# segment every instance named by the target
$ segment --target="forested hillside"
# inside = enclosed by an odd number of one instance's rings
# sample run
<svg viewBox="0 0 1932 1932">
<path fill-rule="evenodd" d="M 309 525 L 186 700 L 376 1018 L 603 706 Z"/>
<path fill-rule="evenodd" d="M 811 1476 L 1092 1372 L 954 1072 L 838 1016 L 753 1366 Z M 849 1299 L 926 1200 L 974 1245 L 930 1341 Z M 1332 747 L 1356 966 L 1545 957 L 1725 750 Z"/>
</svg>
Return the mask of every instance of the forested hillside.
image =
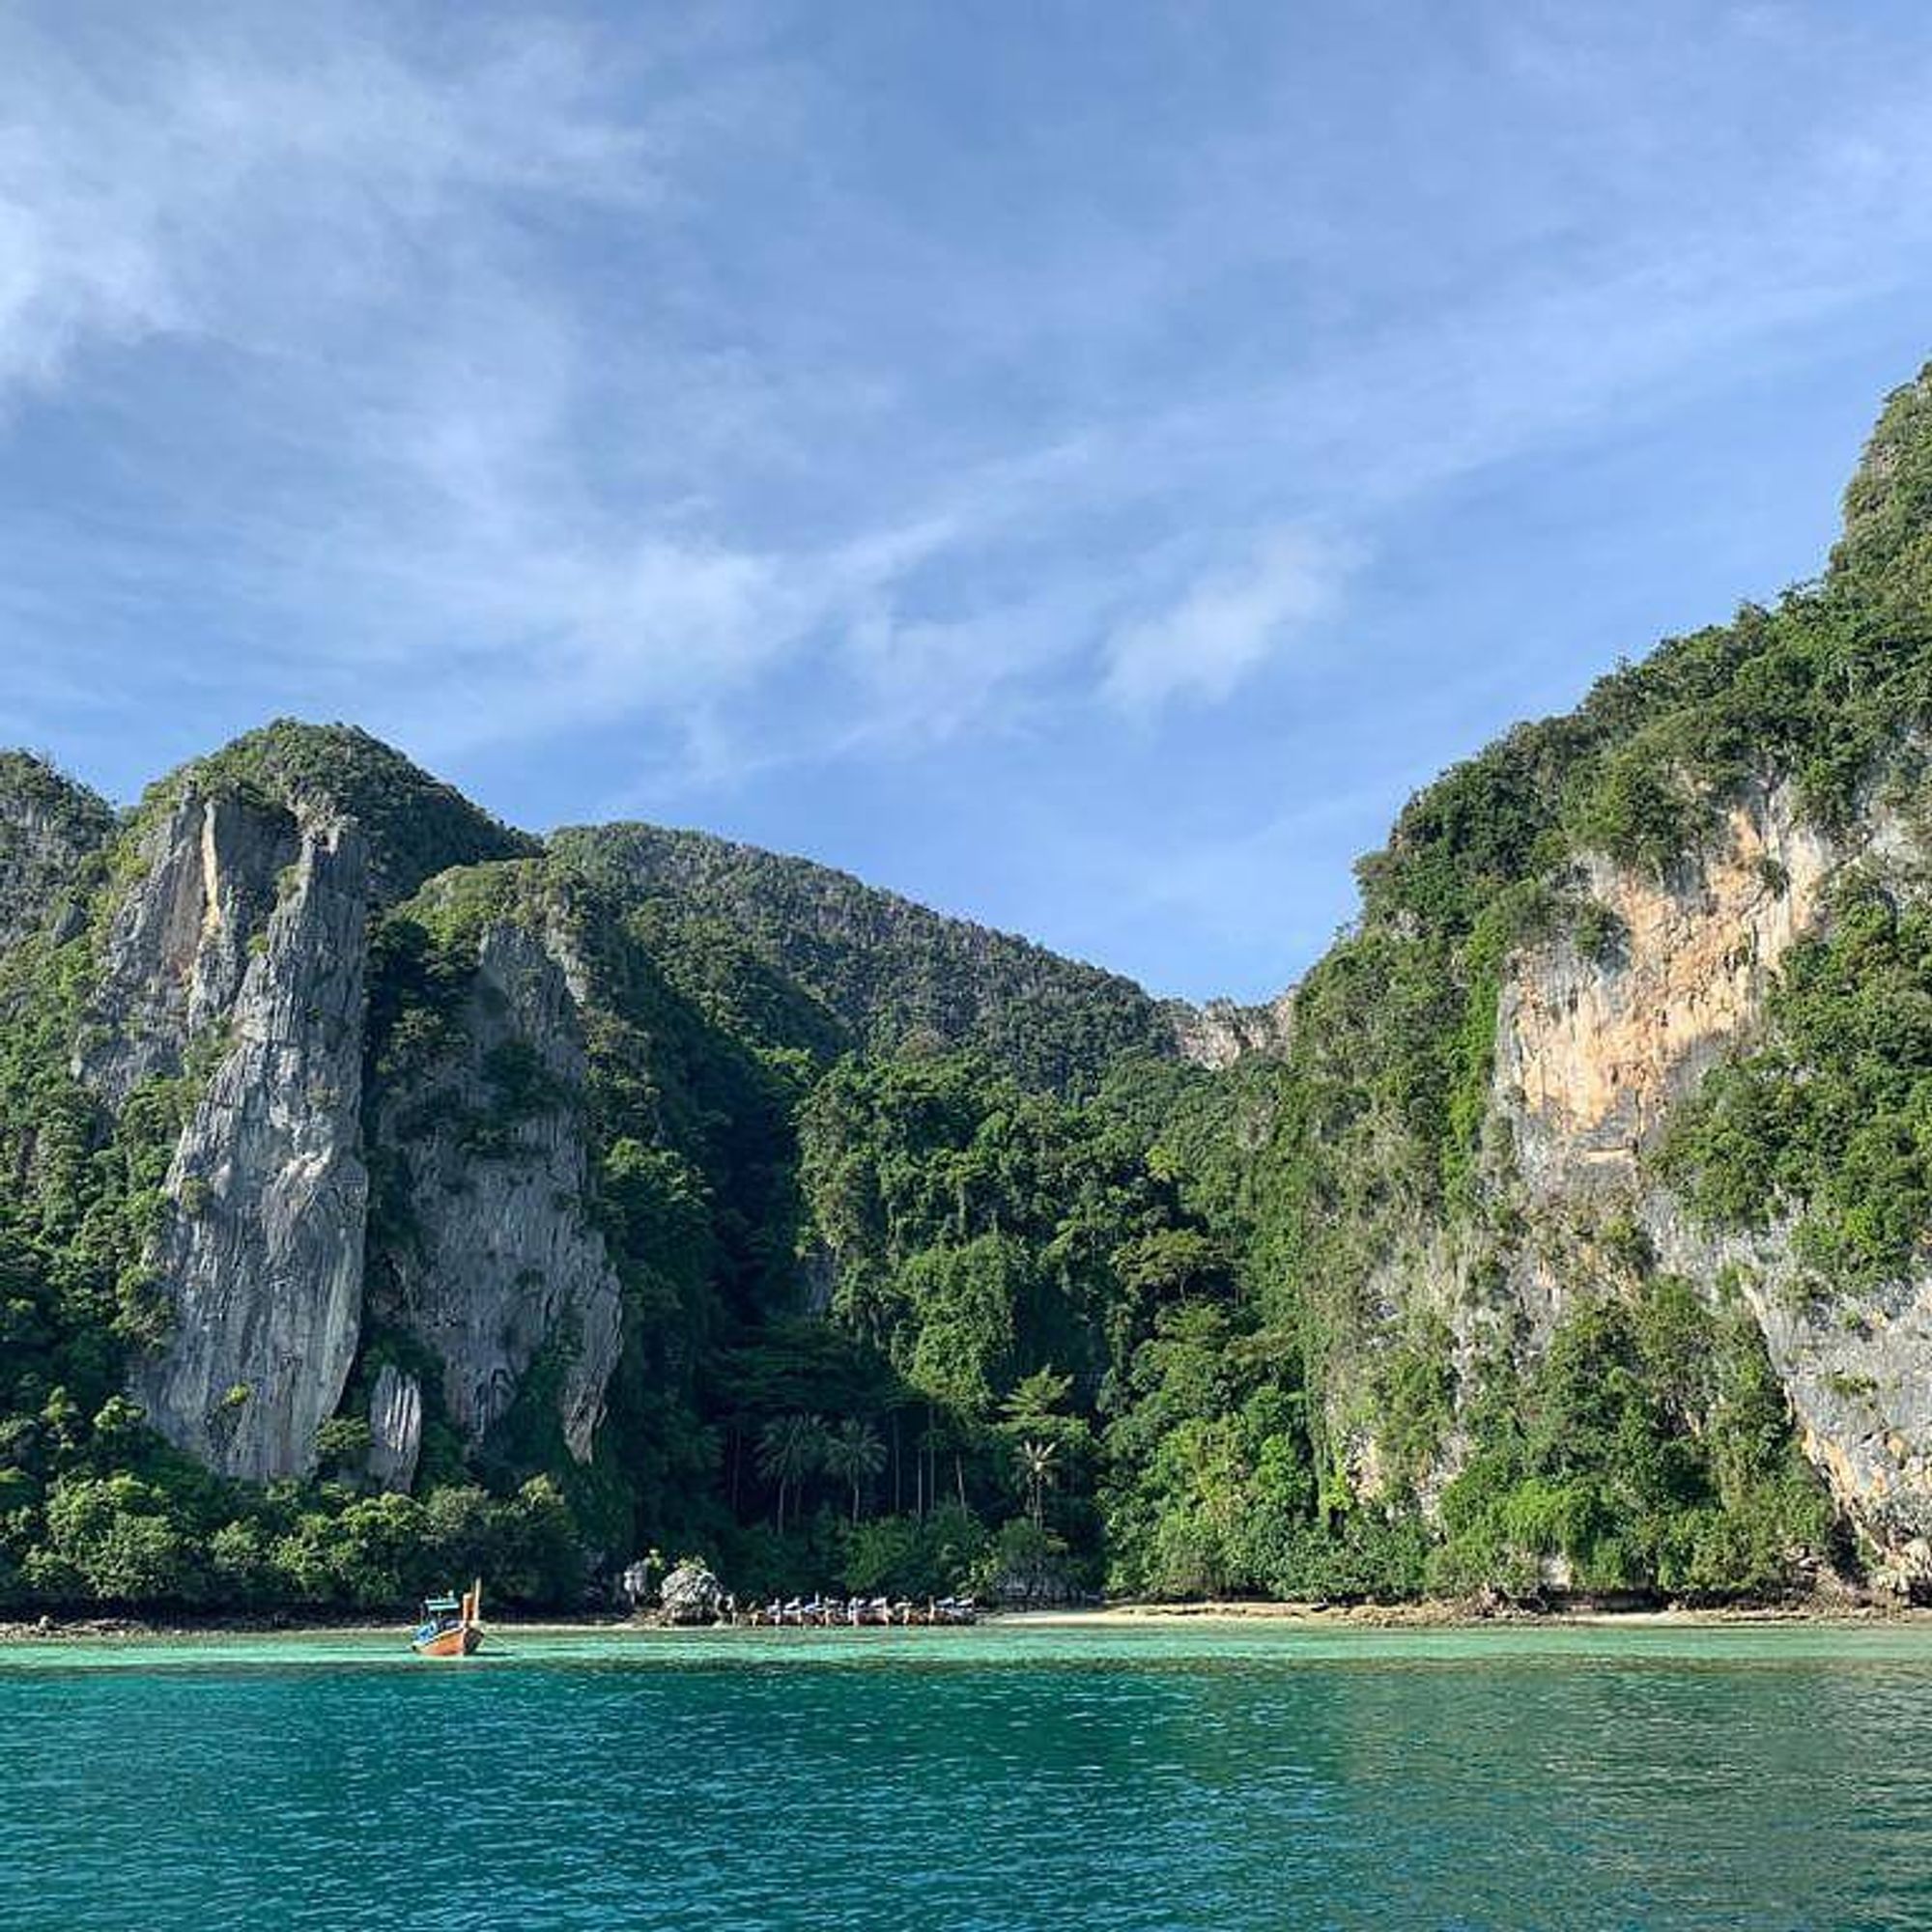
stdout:
<svg viewBox="0 0 1932 1932">
<path fill-rule="evenodd" d="M 278 724 L 180 771 L 123 814 L 31 757 L 0 758 L 0 1606 L 400 1607 L 415 1588 L 480 1570 L 508 1601 L 582 1602 L 642 1548 L 701 1551 L 735 1588 L 1370 1596 L 1576 1592 L 1760 1598 L 1858 1577 L 1909 1595 L 1932 1580 L 1932 947 L 1923 731 L 1932 709 L 1932 378 L 1889 400 L 1823 577 L 1608 674 L 1573 715 L 1520 727 L 1414 799 L 1361 871 L 1361 917 L 1230 1065 L 1192 1065 L 1178 1044 L 1202 1029 L 1118 978 L 924 910 L 807 863 L 643 826 L 515 833 L 356 730 Z"/>
<path fill-rule="evenodd" d="M 1061 957 L 1026 941 L 943 916 L 822 867 L 696 834 L 636 825 L 561 830 L 550 842 L 555 857 L 623 898 L 669 971 L 726 1024 L 764 1044 L 875 1053 L 953 1048 L 981 1051 L 1030 1084 L 1066 1092 L 1091 1092 L 1111 1063 L 1127 1052 L 1172 1053 L 1172 1023 L 1144 990 L 1125 979 Z"/>
</svg>

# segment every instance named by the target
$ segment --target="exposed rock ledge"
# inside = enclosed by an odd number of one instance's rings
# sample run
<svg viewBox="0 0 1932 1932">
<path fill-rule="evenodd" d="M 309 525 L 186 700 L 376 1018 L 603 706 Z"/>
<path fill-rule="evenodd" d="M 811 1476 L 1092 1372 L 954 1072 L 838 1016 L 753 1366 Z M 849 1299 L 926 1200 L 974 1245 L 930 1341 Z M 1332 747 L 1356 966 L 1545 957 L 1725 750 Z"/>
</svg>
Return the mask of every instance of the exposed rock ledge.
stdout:
<svg viewBox="0 0 1932 1932">
<path fill-rule="evenodd" d="M 1199 1007 L 1174 1001 L 1166 1009 L 1180 1058 L 1216 1071 L 1249 1056 L 1280 1056 L 1287 1051 L 1293 1031 L 1294 994 L 1292 988 L 1264 1005 L 1244 1006 L 1226 999 L 1213 999 Z"/>
</svg>

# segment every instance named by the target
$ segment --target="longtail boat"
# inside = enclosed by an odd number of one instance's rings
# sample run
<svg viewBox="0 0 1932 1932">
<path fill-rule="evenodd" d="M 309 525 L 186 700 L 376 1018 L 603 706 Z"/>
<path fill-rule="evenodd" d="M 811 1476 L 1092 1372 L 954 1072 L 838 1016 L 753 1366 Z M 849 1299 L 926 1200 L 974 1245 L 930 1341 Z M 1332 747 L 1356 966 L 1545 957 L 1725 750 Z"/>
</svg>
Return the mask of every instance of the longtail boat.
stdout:
<svg viewBox="0 0 1932 1932">
<path fill-rule="evenodd" d="M 411 1639 L 412 1649 L 420 1656 L 439 1658 L 463 1658 L 475 1653 L 484 1638 L 480 1619 L 481 1583 L 479 1577 L 460 1599 L 452 1595 L 427 1599 L 423 1603 L 423 1621 Z"/>
</svg>

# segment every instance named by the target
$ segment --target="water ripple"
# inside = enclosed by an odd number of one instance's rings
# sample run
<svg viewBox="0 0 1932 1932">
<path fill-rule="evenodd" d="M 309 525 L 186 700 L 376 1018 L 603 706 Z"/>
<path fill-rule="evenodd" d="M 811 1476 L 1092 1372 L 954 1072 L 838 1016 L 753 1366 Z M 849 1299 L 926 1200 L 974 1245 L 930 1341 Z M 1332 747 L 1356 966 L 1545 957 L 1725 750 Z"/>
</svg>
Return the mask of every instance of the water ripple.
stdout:
<svg viewBox="0 0 1932 1932">
<path fill-rule="evenodd" d="M 1932 1923 L 1932 1647 L 1922 1633 L 1713 1633 L 1659 1643 L 1642 1634 L 1256 1634 L 1026 1632 L 696 1642 L 506 1636 L 495 1666 L 428 1667 L 355 1640 L 0 1653 L 0 1925 L 29 1928 L 445 1927 L 993 1928 L 1443 1928 L 1641 1927 L 1646 1932 L 1917 1927 Z"/>
</svg>

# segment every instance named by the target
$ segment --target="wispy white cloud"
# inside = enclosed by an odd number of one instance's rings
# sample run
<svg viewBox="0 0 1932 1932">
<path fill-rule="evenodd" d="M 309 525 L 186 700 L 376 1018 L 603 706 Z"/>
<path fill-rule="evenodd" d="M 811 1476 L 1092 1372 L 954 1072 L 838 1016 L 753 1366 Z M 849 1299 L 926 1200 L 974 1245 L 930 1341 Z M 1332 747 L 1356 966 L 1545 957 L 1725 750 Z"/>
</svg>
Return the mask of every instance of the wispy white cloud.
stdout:
<svg viewBox="0 0 1932 1932">
<path fill-rule="evenodd" d="M 1101 689 L 1107 700 L 1124 711 L 1144 716 L 1176 699 L 1216 700 L 1226 698 L 1296 633 L 1335 610 L 1350 560 L 1340 547 L 1303 528 L 1270 531 L 1238 566 L 1202 576 L 1174 603 L 1117 631 L 1107 641 Z"/>
<path fill-rule="evenodd" d="M 84 40 L 37 27 L 28 14 L 0 29 L 12 83 L 0 92 L 0 391 L 59 382 L 89 350 L 165 333 L 284 355 L 326 349 L 337 325 L 411 270 L 410 258 L 440 223 L 471 219 L 493 200 L 513 194 L 633 206 L 655 200 L 664 183 L 665 136 L 604 111 L 587 44 L 551 28 L 468 41 L 452 68 L 436 73 L 368 30 L 374 22 L 346 8 L 326 22 L 287 16 L 252 32 L 172 10 L 126 17 L 90 62 L 79 55 Z"/>
<path fill-rule="evenodd" d="M 117 61 L 82 61 L 25 18 L 0 30 L 13 85 L 0 84 L 0 414 L 31 396 L 135 410 L 123 460 L 142 481 L 178 493 L 145 564 L 156 598 L 182 594 L 181 550 L 240 628 L 258 626 L 263 656 L 300 662 L 312 689 L 336 677 L 362 701 L 419 713 L 428 739 L 554 730 L 612 708 L 646 708 L 738 685 L 814 619 L 778 556 L 686 517 L 660 488 L 630 500 L 599 488 L 584 448 L 612 435 L 600 413 L 629 387 L 641 431 L 677 446 L 656 468 L 700 458 L 731 376 L 707 349 L 612 333 L 548 252 L 556 227 L 594 213 L 609 238 L 676 219 L 675 173 L 692 145 L 728 141 L 749 117 L 777 121 L 754 66 L 655 84 L 651 50 L 539 19 L 456 37 L 442 65 L 385 31 L 382 14 L 346 8 L 304 23 L 130 16 L 110 40 Z M 213 405 L 153 434 L 189 437 L 190 449 L 148 447 L 146 415 L 185 380 Z M 165 343 L 173 364 L 154 394 L 109 358 L 145 343 Z M 103 554 L 125 534 L 110 528 L 86 539 Z"/>
</svg>

